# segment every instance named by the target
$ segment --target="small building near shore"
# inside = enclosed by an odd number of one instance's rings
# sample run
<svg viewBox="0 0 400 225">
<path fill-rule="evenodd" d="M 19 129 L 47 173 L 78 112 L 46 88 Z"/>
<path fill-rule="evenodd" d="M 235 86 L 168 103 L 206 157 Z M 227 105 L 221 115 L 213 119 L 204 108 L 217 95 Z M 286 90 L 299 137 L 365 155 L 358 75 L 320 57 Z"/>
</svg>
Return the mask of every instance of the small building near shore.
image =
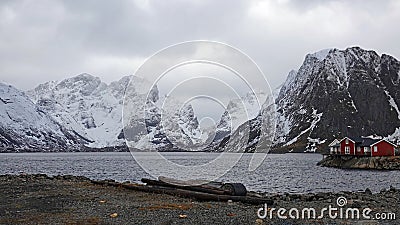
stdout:
<svg viewBox="0 0 400 225">
<path fill-rule="evenodd" d="M 338 154 L 338 153 L 340 150 L 340 141 L 336 139 L 335 139 L 328 145 L 330 149 L 330 154 Z"/>
<path fill-rule="evenodd" d="M 340 140 L 336 139 L 329 145 L 331 155 L 344 155 L 367 156 L 395 156 L 396 154 L 395 150 L 397 147 L 396 145 L 386 140 L 382 139 L 377 139 L 361 137 L 346 137 Z"/>
</svg>

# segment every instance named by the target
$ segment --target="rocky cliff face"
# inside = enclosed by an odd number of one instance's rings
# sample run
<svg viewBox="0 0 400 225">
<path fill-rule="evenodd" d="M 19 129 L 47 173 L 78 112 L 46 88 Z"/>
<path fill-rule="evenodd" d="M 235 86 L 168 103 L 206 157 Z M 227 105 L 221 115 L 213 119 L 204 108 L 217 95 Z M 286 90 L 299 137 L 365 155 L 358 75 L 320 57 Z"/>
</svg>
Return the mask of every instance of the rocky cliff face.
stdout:
<svg viewBox="0 0 400 225">
<path fill-rule="evenodd" d="M 303 64 L 298 71 L 292 71 L 282 87 L 276 102 L 279 115 L 275 147 L 284 151 L 292 150 L 297 151 L 311 151 L 320 150 L 336 137 L 351 136 L 365 136 L 374 135 L 386 137 L 392 135 L 400 126 L 400 113 L 399 109 L 400 103 L 400 62 L 388 55 L 379 56 L 376 52 L 364 50 L 356 47 L 343 50 L 333 49 L 307 55 Z M 394 135 L 392 139 L 399 138 Z"/>
<path fill-rule="evenodd" d="M 1 84 L 0 82 L 0 152 L 38 151 L 71 151 L 76 148 L 80 148 L 81 141 L 77 135 L 66 130 L 49 115 L 34 104 L 24 93 L 9 85 Z"/>
</svg>

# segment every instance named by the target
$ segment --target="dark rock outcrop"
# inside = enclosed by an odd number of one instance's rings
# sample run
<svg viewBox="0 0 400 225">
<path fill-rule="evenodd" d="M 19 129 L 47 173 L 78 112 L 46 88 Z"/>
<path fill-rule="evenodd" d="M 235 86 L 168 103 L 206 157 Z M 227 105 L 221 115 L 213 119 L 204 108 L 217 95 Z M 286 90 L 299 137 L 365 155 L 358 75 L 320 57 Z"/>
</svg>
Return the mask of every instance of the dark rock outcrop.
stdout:
<svg viewBox="0 0 400 225">
<path fill-rule="evenodd" d="M 346 156 L 342 156 L 336 155 L 338 156 L 329 156 L 320 161 L 317 165 L 325 167 L 331 167 L 347 169 L 366 169 L 387 170 L 400 170 L 400 156 L 382 157 L 368 157 Z"/>
</svg>

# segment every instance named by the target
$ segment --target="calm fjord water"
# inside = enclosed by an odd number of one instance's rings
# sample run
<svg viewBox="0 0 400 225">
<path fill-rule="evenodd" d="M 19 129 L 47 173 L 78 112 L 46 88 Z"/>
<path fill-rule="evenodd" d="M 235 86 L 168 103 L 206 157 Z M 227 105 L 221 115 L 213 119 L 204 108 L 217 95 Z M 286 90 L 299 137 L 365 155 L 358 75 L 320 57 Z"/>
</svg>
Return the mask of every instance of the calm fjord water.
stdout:
<svg viewBox="0 0 400 225">
<path fill-rule="evenodd" d="M 358 191 L 368 188 L 376 192 L 391 186 L 400 188 L 400 171 L 349 170 L 344 170 L 332 168 L 327 168 L 316 166 L 317 162 L 323 157 L 317 154 L 290 154 L 278 155 L 270 154 L 256 171 L 248 171 L 248 162 L 251 156 L 250 154 L 244 154 L 242 160 L 230 171 L 218 180 L 228 182 L 243 182 L 249 190 L 265 192 L 281 193 L 286 192 L 292 193 L 321 192 Z M 50 175 L 64 175 L 64 174 L 85 176 L 94 179 L 113 179 L 119 181 L 139 181 L 143 177 L 152 178 L 134 160 L 130 153 L 11 153 L 9 154 L 0 154 L 0 174 L 37 173 L 44 173 Z M 174 153 L 163 153 L 163 156 L 178 164 L 187 165 L 205 163 L 217 157 L 217 153 Z M 164 171 L 167 176 L 174 177 L 174 173 L 181 173 L 185 171 Z M 149 160 L 153 160 L 156 165 L 156 160 L 149 155 Z"/>
</svg>

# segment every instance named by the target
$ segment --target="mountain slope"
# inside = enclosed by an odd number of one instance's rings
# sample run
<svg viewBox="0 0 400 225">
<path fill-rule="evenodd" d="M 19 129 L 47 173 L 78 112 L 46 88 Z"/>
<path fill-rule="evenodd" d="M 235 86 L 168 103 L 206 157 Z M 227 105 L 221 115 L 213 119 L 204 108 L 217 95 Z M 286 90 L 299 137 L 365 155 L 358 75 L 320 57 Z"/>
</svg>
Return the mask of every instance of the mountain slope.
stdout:
<svg viewBox="0 0 400 225">
<path fill-rule="evenodd" d="M 102 82 L 99 78 L 86 74 L 81 75 L 63 80 L 60 82 L 50 82 L 40 85 L 34 89 L 27 92 L 33 101 L 36 102 L 39 108 L 48 113 L 59 123 L 66 127 L 67 130 L 77 133 L 88 141 L 87 146 L 93 148 L 99 148 L 117 146 L 122 146 L 124 141 L 118 137 L 122 129 L 122 101 L 126 85 L 129 81 L 129 77 L 125 77 L 108 85 Z"/>
<path fill-rule="evenodd" d="M 79 150 L 80 146 L 79 141 L 73 133 L 70 133 L 63 129 L 63 127 L 55 121 L 46 113 L 39 108 L 22 92 L 11 86 L 0 83 L 0 152 L 31 151 L 66 151 Z"/>
</svg>

